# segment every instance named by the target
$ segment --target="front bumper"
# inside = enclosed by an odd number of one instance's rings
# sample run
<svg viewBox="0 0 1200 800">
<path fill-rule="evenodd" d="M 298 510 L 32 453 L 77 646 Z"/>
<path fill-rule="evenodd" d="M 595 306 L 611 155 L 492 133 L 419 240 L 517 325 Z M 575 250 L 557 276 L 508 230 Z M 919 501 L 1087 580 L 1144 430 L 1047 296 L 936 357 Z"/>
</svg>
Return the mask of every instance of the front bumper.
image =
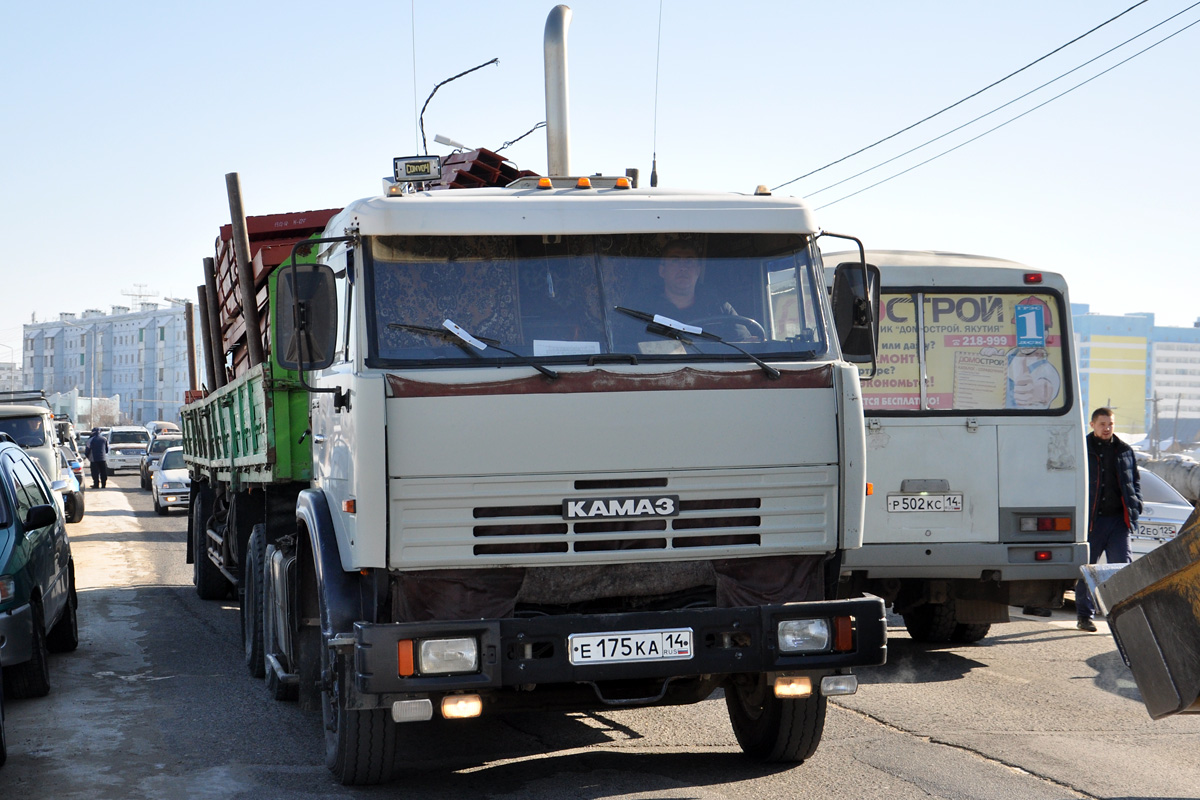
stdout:
<svg viewBox="0 0 1200 800">
<path fill-rule="evenodd" d="M 29 661 L 32 656 L 32 618 L 30 605 L 26 604 L 4 612 L 0 612 L 0 666 L 7 667 Z"/>
<path fill-rule="evenodd" d="M 190 489 L 184 489 L 182 490 L 175 490 L 161 491 L 159 494 L 159 502 L 161 506 L 170 508 L 179 507 L 188 507 L 190 498 Z"/>
<path fill-rule="evenodd" d="M 886 662 L 886 615 L 882 599 L 873 597 L 742 608 L 709 608 L 593 615 L 572 615 L 438 622 L 355 624 L 352 644 L 356 691 L 362 695 L 424 695 L 463 691 L 482 691 L 545 684 L 596 683 L 606 681 L 660 680 L 742 673 L 787 672 L 821 674 L 852 667 L 880 665 Z M 574 665 L 569 661 L 568 635 L 582 633 L 614 633 L 691 627 L 694 655 L 691 659 Z M 473 674 L 402 677 L 398 672 L 398 645 L 399 641 L 472 636 L 478 640 L 480 668 Z M 852 617 L 853 635 L 848 650 L 788 655 L 779 651 L 775 633 L 780 619 Z"/>
<path fill-rule="evenodd" d="M 117 451 L 110 451 L 107 457 L 107 467 L 110 472 L 119 469 L 126 469 L 139 468 L 143 454 L 140 452 L 125 455 Z"/>
</svg>

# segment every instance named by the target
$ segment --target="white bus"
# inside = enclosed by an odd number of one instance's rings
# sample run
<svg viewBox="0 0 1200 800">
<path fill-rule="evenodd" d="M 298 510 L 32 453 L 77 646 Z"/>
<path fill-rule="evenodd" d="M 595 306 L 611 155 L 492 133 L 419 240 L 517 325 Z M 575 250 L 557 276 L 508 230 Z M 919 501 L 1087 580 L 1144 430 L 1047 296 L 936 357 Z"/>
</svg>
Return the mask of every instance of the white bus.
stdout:
<svg viewBox="0 0 1200 800">
<path fill-rule="evenodd" d="M 882 271 L 879 354 L 875 376 L 862 382 L 867 431 L 867 476 L 874 492 L 867 499 L 863 548 L 845 553 L 840 589 L 847 597 L 865 591 L 882 597 L 901 615 L 914 640 L 974 642 L 985 637 L 992 623 L 1009 621 L 1009 606 L 1057 607 L 1087 560 L 1085 410 L 1081 405 L 1067 286 L 1062 276 L 1001 259 L 934 252 L 867 251 L 867 261 Z M 834 253 L 822 257 L 829 270 L 858 254 Z"/>
</svg>

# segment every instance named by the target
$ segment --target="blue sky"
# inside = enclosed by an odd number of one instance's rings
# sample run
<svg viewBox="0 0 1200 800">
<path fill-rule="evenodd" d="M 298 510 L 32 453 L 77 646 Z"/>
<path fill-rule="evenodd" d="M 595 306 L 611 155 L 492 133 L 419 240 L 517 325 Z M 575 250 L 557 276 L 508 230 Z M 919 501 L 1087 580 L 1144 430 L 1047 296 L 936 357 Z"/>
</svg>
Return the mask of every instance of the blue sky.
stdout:
<svg viewBox="0 0 1200 800">
<path fill-rule="evenodd" d="M 239 171 L 248 214 L 336 207 L 377 192 L 394 156 L 419 153 L 415 111 L 437 82 L 498 56 L 501 62 L 440 88 L 424 117 L 430 152 L 448 152 L 432 142 L 435 133 L 494 150 L 543 119 L 542 34 L 552 2 L 316 2 L 94 3 L 48 2 L 5 5 L 6 46 L 0 53 L 3 273 L 0 301 L 0 361 L 20 346 L 21 322 L 129 303 L 134 292 L 193 299 L 219 226 L 229 220 L 224 174 Z M 960 2 L 723 2 L 663 0 L 660 59 L 658 1 L 576 0 L 569 38 L 573 172 L 614 174 L 636 166 L 647 184 L 655 148 L 661 185 L 739 191 L 780 184 L 874 142 L 1002 78 L 1133 5 L 1135 0 Z M 1067 275 L 1073 299 L 1101 313 L 1154 312 L 1159 324 L 1190 326 L 1198 317 L 1195 247 L 1187 242 L 1199 215 L 1200 33 L 1199 24 L 1071 93 L 971 144 L 871 190 L 818 210 L 824 229 L 860 236 L 869 247 L 958 251 L 1008 258 Z M 1189 0 L 1150 0 L 1106 27 L 986 93 L 880 147 L 781 191 L 804 196 L 900 153 L 1021 95 L 1190 6 Z M 931 157 L 1050 98 L 1200 18 L 1200 5 L 1124 48 L 983 121 L 892 164 L 810 198 L 817 207 Z M 545 138 L 540 130 L 504 152 L 522 168 L 545 171 Z"/>
</svg>

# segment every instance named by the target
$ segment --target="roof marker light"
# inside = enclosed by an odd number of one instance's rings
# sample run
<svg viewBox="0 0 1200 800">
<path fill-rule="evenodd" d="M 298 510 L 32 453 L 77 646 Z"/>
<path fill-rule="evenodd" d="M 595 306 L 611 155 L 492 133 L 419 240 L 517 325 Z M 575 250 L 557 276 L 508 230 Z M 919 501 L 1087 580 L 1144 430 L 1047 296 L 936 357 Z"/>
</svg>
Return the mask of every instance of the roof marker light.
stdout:
<svg viewBox="0 0 1200 800">
<path fill-rule="evenodd" d="M 589 177 L 580 177 L 577 181 L 575 188 L 580 189 L 588 189 L 593 188 Z"/>
<path fill-rule="evenodd" d="M 1042 273 L 1024 273 L 1024 284 L 1041 284 L 1043 281 L 1043 277 Z"/>
<path fill-rule="evenodd" d="M 631 189 L 631 182 L 629 178 L 625 177 L 618 177 L 615 182 L 615 188 L 620 189 Z"/>
<path fill-rule="evenodd" d="M 547 177 L 543 177 L 538 180 L 537 185 L 539 189 L 552 189 L 553 185 L 551 179 Z"/>
</svg>

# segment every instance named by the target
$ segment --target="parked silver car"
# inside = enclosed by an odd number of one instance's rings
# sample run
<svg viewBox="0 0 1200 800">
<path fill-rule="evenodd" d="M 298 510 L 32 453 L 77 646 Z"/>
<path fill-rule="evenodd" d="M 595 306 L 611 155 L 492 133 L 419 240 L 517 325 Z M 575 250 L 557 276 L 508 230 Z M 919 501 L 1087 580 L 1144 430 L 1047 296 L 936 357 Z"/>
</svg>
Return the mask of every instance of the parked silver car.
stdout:
<svg viewBox="0 0 1200 800">
<path fill-rule="evenodd" d="M 1129 536 L 1133 558 L 1143 555 L 1176 535 L 1193 511 L 1193 506 L 1184 497 L 1162 478 L 1140 466 L 1139 471 L 1144 507 L 1136 530 Z"/>
</svg>

